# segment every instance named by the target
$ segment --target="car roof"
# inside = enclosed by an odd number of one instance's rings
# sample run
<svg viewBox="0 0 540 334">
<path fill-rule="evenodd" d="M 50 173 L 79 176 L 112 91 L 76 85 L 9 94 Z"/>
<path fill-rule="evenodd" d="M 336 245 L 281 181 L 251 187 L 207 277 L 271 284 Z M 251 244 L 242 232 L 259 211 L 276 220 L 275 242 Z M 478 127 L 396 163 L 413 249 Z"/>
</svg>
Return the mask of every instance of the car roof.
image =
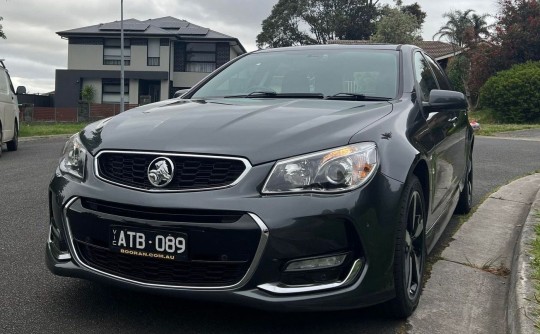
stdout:
<svg viewBox="0 0 540 334">
<path fill-rule="evenodd" d="M 421 49 L 416 46 L 404 44 L 368 44 L 354 45 L 332 44 L 326 44 L 322 45 L 314 45 L 298 46 L 275 48 L 270 48 L 258 50 L 253 53 L 279 52 L 290 51 L 298 51 L 319 50 L 348 49 L 371 50 L 393 50 L 398 51 L 406 49 L 408 50 L 415 49 Z"/>
</svg>

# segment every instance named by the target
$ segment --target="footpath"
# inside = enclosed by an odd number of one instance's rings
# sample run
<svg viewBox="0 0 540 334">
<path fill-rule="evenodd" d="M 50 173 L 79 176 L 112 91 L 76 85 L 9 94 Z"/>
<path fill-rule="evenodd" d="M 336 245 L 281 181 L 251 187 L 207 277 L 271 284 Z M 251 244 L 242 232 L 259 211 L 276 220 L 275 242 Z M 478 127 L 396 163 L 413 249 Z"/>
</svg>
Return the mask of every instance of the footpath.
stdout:
<svg viewBox="0 0 540 334">
<path fill-rule="evenodd" d="M 417 310 L 408 320 L 409 333 L 443 334 L 501 333 L 520 334 L 539 333 L 535 326 L 540 308 L 535 295 L 535 281 L 531 281 L 531 258 L 528 254 L 535 236 L 535 226 L 540 223 L 540 172 L 517 180 L 501 188 L 486 199 L 454 235 L 449 245 L 442 253 L 440 258 L 433 266 L 430 277 L 426 285 Z M 540 141 L 540 129 L 500 133 L 491 138 Z"/>
</svg>

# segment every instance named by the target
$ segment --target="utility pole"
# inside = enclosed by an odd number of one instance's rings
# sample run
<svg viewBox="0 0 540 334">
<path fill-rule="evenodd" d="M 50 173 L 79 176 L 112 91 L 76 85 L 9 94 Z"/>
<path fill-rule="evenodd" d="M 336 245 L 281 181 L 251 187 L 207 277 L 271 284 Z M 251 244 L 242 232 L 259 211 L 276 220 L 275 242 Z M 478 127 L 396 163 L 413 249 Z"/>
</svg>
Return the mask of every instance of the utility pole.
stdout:
<svg viewBox="0 0 540 334">
<path fill-rule="evenodd" d="M 121 70 L 120 89 L 120 113 L 124 112 L 124 40 L 123 19 L 123 0 L 121 0 L 121 19 L 120 23 L 121 41 Z"/>
</svg>

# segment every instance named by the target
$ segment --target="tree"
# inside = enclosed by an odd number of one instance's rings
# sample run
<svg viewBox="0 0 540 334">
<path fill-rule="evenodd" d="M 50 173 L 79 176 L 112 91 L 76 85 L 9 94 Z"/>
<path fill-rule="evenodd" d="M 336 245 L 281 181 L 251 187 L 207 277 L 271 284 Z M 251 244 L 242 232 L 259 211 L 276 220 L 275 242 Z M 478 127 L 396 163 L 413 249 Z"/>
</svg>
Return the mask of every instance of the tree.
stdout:
<svg viewBox="0 0 540 334">
<path fill-rule="evenodd" d="M 514 64 L 521 63 L 531 60 L 540 60 L 540 2 L 536 0 L 500 0 L 501 13 L 496 24 L 496 35 L 493 41 L 502 47 L 502 55 L 507 62 L 507 68 Z"/>
<path fill-rule="evenodd" d="M 380 6 L 378 6 L 379 0 L 373 1 L 374 0 L 366 1 L 367 0 L 359 1 L 353 1 L 348 1 L 349 4 L 343 10 L 343 19 L 340 26 L 337 27 L 339 39 L 348 40 L 368 40 L 373 34 L 376 28 L 375 23 L 380 14 Z"/>
<path fill-rule="evenodd" d="M 463 93 L 467 95 L 467 91 L 465 87 L 469 79 L 469 74 L 470 62 L 468 57 L 464 54 L 460 54 L 450 59 L 446 69 L 446 72 L 451 83 L 454 89 Z"/>
<path fill-rule="evenodd" d="M 475 63 L 472 59 L 479 60 L 476 56 L 477 49 L 481 43 L 489 37 L 489 27 L 486 21 L 488 14 L 478 15 L 471 8 L 463 11 L 457 10 L 445 13 L 443 17 L 447 19 L 446 24 L 440 28 L 433 38 L 445 39 L 456 46 L 455 51 L 461 51 L 461 54 L 454 59 L 449 65 L 447 71 L 453 82 L 454 86 L 459 88 L 466 95 L 470 105 L 474 106 L 476 103 L 480 87 L 475 84 L 473 89 L 470 85 L 472 81 L 479 79 L 471 74 Z"/>
<path fill-rule="evenodd" d="M 419 25 L 421 27 L 425 21 L 426 16 L 427 16 L 426 12 L 423 12 L 419 4 L 415 2 L 415 3 L 410 5 L 404 6 L 401 7 L 401 11 L 412 15 L 416 18 Z"/>
<path fill-rule="evenodd" d="M 6 39 L 7 38 L 4 32 L 3 33 L 3 28 L 1 24 L 0 25 L 0 38 Z M 3 17 L 0 17 L 0 21 L 4 20 L 3 19 Z"/>
<path fill-rule="evenodd" d="M 382 18 L 377 22 L 376 27 L 377 29 L 375 34 L 371 40 L 380 43 L 407 44 L 412 43 L 421 39 L 420 33 L 421 29 L 421 25 L 420 21 L 423 21 L 426 15 L 420 9 L 419 5 L 416 6 L 418 16 L 409 13 L 409 9 L 405 10 L 401 5 L 401 1 L 397 0 L 395 7 L 386 6 L 383 10 Z"/>
<path fill-rule="evenodd" d="M 85 85 L 82 90 L 81 93 L 81 97 L 83 101 L 89 104 L 92 103 L 95 97 L 96 92 L 94 86 L 90 85 Z"/>
<path fill-rule="evenodd" d="M 375 22 L 378 17 L 380 8 L 378 4 L 379 0 L 279 0 L 273 8 L 271 13 L 262 23 L 262 30 L 257 37 L 257 47 L 275 47 L 312 44 L 326 44 L 329 40 L 338 39 L 368 39 L 375 31 Z M 307 26 L 307 30 L 301 30 Z"/>
<path fill-rule="evenodd" d="M 494 33 L 491 37 L 490 43 L 483 43 L 476 46 L 475 49 L 470 51 L 471 67 L 468 84 L 473 95 L 477 96 L 479 91 L 491 76 L 500 71 L 508 69 L 513 65 L 523 63 L 527 61 L 536 61 L 540 60 L 540 3 L 536 0 L 500 0 L 499 3 L 500 8 L 495 25 Z"/>
<path fill-rule="evenodd" d="M 262 46 L 273 47 L 280 47 L 309 44 L 314 44 L 316 41 L 311 38 L 308 34 L 304 33 L 299 30 L 299 24 L 301 20 L 300 15 L 300 3 L 295 1 L 280 0 L 273 8 L 269 17 L 262 22 L 262 31 L 257 37 L 257 46 L 261 48 Z"/>
<path fill-rule="evenodd" d="M 438 36 L 439 40 L 445 38 L 450 42 L 462 48 L 471 43 L 471 41 L 479 41 L 481 34 L 488 33 L 487 26 L 485 19 L 488 15 L 482 15 L 480 16 L 473 14 L 474 10 L 469 9 L 464 11 L 457 10 L 445 13 L 442 17 L 447 18 L 446 24 L 442 27 L 439 30 L 433 37 L 434 39 Z"/>
<path fill-rule="evenodd" d="M 490 36 L 490 26 L 488 25 L 486 19 L 490 16 L 487 14 L 479 15 L 473 12 L 470 18 L 471 22 L 470 27 L 466 31 L 466 42 L 468 46 L 476 46 L 480 41 L 485 40 Z"/>
</svg>

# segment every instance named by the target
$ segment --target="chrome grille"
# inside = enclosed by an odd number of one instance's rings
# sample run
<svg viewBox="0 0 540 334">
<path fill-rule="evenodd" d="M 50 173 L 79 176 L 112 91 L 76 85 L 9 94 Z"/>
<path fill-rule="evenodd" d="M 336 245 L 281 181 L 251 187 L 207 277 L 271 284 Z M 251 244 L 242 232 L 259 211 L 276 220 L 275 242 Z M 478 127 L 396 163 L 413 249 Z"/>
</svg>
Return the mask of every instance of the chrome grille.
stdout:
<svg viewBox="0 0 540 334">
<path fill-rule="evenodd" d="M 99 178 L 115 184 L 132 188 L 150 191 L 183 191 L 212 189 L 228 187 L 237 183 L 250 167 L 249 163 L 245 159 L 224 157 L 171 154 L 136 152 L 103 151 L 96 158 L 96 171 Z M 153 160 L 160 157 L 167 157 L 173 162 L 175 171 L 172 181 L 166 187 L 160 188 L 154 187 L 150 182 L 147 175 L 149 166 Z"/>
</svg>

